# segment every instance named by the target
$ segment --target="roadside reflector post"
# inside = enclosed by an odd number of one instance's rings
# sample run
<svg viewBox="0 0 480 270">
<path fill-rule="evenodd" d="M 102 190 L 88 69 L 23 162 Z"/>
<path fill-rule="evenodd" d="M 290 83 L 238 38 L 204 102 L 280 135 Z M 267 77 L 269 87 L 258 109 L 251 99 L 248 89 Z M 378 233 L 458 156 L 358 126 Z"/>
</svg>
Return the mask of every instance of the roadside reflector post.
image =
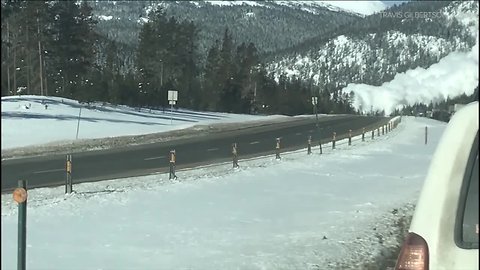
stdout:
<svg viewBox="0 0 480 270">
<path fill-rule="evenodd" d="M 238 160 L 237 143 L 233 143 L 232 146 L 233 163 L 233 168 L 239 168 Z"/>
<path fill-rule="evenodd" d="M 336 133 L 337 132 L 333 132 L 332 141 L 332 149 L 335 149 Z"/>
<path fill-rule="evenodd" d="M 348 145 L 351 146 L 352 136 L 352 131 L 350 128 L 349 132 Z"/>
<path fill-rule="evenodd" d="M 69 153 L 67 156 L 66 165 L 66 177 L 65 190 L 65 194 L 68 194 L 72 193 L 73 189 L 72 176 L 72 157 Z"/>
<path fill-rule="evenodd" d="M 365 141 L 365 128 L 362 128 L 362 142 Z"/>
<path fill-rule="evenodd" d="M 425 146 L 427 144 L 428 130 L 427 125 L 425 128 Z"/>
<path fill-rule="evenodd" d="M 320 139 L 319 142 L 320 154 L 322 154 L 322 143 Z"/>
<path fill-rule="evenodd" d="M 374 137 L 374 130 L 372 130 L 371 133 L 371 138 L 373 141 Z"/>
<path fill-rule="evenodd" d="M 27 199 L 27 195 L 28 197 L 26 186 L 26 180 L 18 180 L 18 187 L 13 192 L 13 197 L 14 201 L 18 204 L 19 208 L 18 209 L 18 226 L 17 261 L 17 270 L 26 270 L 26 231 Z"/>
<path fill-rule="evenodd" d="M 175 150 L 171 150 L 170 153 L 170 165 L 169 178 L 170 180 L 175 179 L 177 179 L 177 177 L 175 173 L 175 166 L 176 158 L 176 154 Z"/>
<path fill-rule="evenodd" d="M 311 135 L 309 135 L 307 142 L 307 153 L 309 156 L 312 152 L 311 151 Z"/>
<path fill-rule="evenodd" d="M 276 158 L 277 160 L 281 159 L 280 154 L 280 138 L 276 138 Z"/>
</svg>

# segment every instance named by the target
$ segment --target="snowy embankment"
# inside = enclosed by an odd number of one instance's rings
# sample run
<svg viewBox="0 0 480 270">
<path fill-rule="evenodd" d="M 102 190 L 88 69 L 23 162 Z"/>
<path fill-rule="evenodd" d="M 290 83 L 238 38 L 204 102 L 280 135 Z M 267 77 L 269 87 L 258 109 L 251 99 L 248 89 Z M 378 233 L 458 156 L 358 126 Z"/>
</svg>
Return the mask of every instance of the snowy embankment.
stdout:
<svg viewBox="0 0 480 270">
<path fill-rule="evenodd" d="M 240 169 L 232 171 L 231 164 L 221 164 L 178 172 L 178 181 L 168 181 L 168 174 L 163 174 L 74 185 L 75 194 L 63 195 L 64 187 L 35 189 L 29 192 L 27 242 L 27 269 L 41 269 L 380 269 L 398 245 L 422 186 L 434 149 L 445 127 L 445 123 L 423 118 L 404 117 L 398 127 L 384 136 L 366 137 L 366 141 L 355 140 L 352 146 L 339 143 L 336 150 L 325 144 L 322 156 L 316 147 L 308 157 L 305 150 L 282 154 L 280 162 L 270 156 L 240 161 Z M 14 269 L 16 264 L 17 208 L 10 195 L 2 195 L 2 269 Z M 424 145 L 424 126 L 430 127 L 428 145 Z"/>
<path fill-rule="evenodd" d="M 77 101 L 56 97 L 27 96 L 2 97 L 1 109 L 2 113 L 1 137 L 2 145 L 2 158 L 8 158 L 16 156 L 50 153 L 64 151 L 82 151 L 94 149 L 102 149 L 144 143 L 150 143 L 188 136 L 195 136 L 200 133 L 204 133 L 235 129 L 250 125 L 260 125 L 277 121 L 284 121 L 295 120 L 295 118 L 277 115 L 269 116 L 244 115 L 212 112 L 200 112 L 184 110 L 158 110 L 136 109 L 125 106 L 116 106 L 105 104 L 93 104 L 88 106 Z"/>
</svg>

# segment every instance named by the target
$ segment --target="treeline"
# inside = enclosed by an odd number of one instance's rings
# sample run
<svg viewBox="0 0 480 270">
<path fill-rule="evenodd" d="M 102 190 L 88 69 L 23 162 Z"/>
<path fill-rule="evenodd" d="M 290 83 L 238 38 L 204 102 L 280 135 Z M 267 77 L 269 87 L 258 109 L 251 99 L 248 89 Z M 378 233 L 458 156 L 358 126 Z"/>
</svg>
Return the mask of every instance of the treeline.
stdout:
<svg viewBox="0 0 480 270">
<path fill-rule="evenodd" d="M 309 113 L 313 111 L 311 100 L 312 93 L 320 93 L 310 84 L 297 80 L 282 80 L 278 82 L 268 75 L 259 59 L 254 43 L 234 43 L 232 33 L 226 28 L 222 38 L 209 48 L 205 64 L 198 64 L 198 37 L 201 30 L 193 21 L 180 21 L 173 17 L 168 17 L 160 7 L 149 13 L 148 22 L 144 23 L 140 32 L 138 46 L 135 50 L 134 69 L 125 69 L 127 63 L 120 52 L 125 47 L 95 31 L 96 22 L 92 16 L 92 10 L 88 2 L 62 1 L 49 2 L 41 1 L 9 1 L 2 2 L 2 96 L 23 94 L 50 95 L 72 98 L 85 102 L 100 101 L 133 106 L 168 107 L 167 90 L 177 90 L 179 94 L 178 106 L 191 109 L 243 113 L 285 114 L 289 115 Z M 347 96 L 324 92 L 320 95 L 319 111 L 339 113 L 354 112 Z"/>
<path fill-rule="evenodd" d="M 2 96 L 20 94 L 59 95 L 67 97 L 80 96 L 92 84 L 89 80 L 95 66 L 95 52 L 100 38 L 93 29 L 96 21 L 92 19 L 91 7 L 84 1 L 77 5 L 74 1 L 57 1 L 53 2 L 37 1 L 19 1 L 9 0 L 2 3 L 1 9 L 2 39 L 2 74 L 1 78 L 2 86 Z"/>
</svg>

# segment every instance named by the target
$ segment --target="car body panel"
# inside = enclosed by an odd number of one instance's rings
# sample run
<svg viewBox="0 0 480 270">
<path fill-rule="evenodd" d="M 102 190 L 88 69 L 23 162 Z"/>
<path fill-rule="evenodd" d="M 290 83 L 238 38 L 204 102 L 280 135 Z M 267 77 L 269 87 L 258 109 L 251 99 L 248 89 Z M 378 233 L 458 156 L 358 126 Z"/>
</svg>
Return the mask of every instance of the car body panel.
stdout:
<svg viewBox="0 0 480 270">
<path fill-rule="evenodd" d="M 478 131 L 478 101 L 464 107 L 453 116 L 445 130 L 435 152 L 413 216 L 409 231 L 422 236 L 428 244 L 429 253 L 430 269 L 435 270 L 450 270 L 479 269 L 478 249 L 462 249 L 457 246 L 454 238 L 458 204 L 465 172 L 473 144 Z"/>
</svg>

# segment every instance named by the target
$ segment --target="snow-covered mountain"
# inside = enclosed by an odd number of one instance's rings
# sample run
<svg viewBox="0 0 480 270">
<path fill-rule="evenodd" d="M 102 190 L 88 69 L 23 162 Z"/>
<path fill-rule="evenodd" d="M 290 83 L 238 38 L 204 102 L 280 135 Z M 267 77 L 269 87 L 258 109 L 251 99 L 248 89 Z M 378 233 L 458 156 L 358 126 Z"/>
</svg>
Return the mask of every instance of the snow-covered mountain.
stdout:
<svg viewBox="0 0 480 270">
<path fill-rule="evenodd" d="M 470 50 L 475 43 L 476 35 L 478 31 L 478 2 L 474 1 L 440 3 L 437 10 L 429 11 L 430 17 L 420 18 L 407 18 L 407 14 L 414 14 L 413 10 L 423 8 L 419 2 L 411 3 L 370 16 L 354 25 L 347 26 L 345 31 L 334 33 L 331 38 L 317 39 L 302 47 L 295 48 L 281 57 L 278 56 L 267 64 L 267 69 L 277 80 L 298 78 L 305 81 L 310 80 L 324 90 L 337 90 L 346 86 L 350 83 L 364 83 L 372 85 L 380 85 L 384 82 L 389 81 L 398 73 L 418 67 L 427 68 L 452 52 L 457 51 L 465 52 Z"/>
<path fill-rule="evenodd" d="M 138 34 L 143 23 L 148 20 L 148 13 L 156 7 L 162 7 L 168 17 L 173 16 L 178 20 L 192 20 L 199 30 L 199 41 L 198 52 L 201 57 L 205 57 L 207 51 L 217 40 L 221 40 L 226 27 L 228 27 L 236 43 L 247 42 L 253 42 L 259 53 L 272 52 L 294 46 L 303 41 L 346 24 L 362 18 L 361 14 L 345 10 L 320 1 L 304 1 L 300 2 L 292 1 L 96 1 L 91 3 L 94 15 L 98 22 L 97 29 L 105 36 L 127 46 L 126 51 L 135 48 L 138 42 Z"/>
<path fill-rule="evenodd" d="M 224 6 L 233 5 L 267 6 L 270 5 L 280 5 L 297 9 L 299 9 L 316 14 L 318 9 L 322 9 L 327 8 L 333 11 L 340 12 L 350 12 L 362 15 L 370 15 L 385 9 L 388 7 L 383 2 L 379 1 L 271 1 L 221 1 L 216 1 L 190 1 L 197 3 L 206 2 L 213 5 L 220 5 Z"/>
<path fill-rule="evenodd" d="M 386 9 L 387 5 L 381 1 L 311 1 L 314 2 L 319 2 L 324 5 L 339 8 L 343 10 L 354 12 L 358 14 L 365 15 L 370 15 L 374 13 L 379 12 Z"/>
</svg>

